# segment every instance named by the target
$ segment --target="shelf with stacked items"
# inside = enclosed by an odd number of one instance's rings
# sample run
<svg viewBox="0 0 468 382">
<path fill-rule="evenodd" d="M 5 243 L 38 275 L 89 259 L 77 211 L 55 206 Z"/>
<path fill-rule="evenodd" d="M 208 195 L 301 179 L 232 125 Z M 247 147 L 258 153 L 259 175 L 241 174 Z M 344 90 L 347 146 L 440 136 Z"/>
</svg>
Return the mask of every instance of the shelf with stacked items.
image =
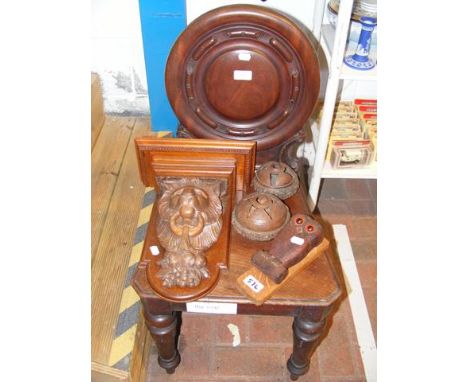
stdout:
<svg viewBox="0 0 468 382">
<path fill-rule="evenodd" d="M 323 178 L 377 178 L 377 101 L 374 99 L 355 99 L 357 100 L 341 102 L 336 105 L 333 117 L 332 127 L 329 138 L 328 148 L 326 154 L 321 176 Z M 318 129 L 313 127 L 313 135 L 319 134 Z"/>
<path fill-rule="evenodd" d="M 314 19 L 315 24 L 314 35 L 321 46 L 321 58 L 323 57 L 328 67 L 328 79 L 323 101 L 323 116 L 311 125 L 313 144 L 308 145 L 304 151 L 309 161 L 313 165 L 309 172 L 310 179 L 309 188 L 309 195 L 313 204 L 317 204 L 321 182 L 322 178 L 377 178 L 376 164 L 372 162 L 372 143 L 370 137 L 366 138 L 367 142 L 344 142 L 339 145 L 334 144 L 333 153 L 329 149 L 329 142 L 333 126 L 336 103 L 338 99 L 369 98 L 375 98 L 375 80 L 377 79 L 376 56 L 376 45 L 377 0 L 323 0 L 317 2 L 316 11 Z M 355 143 L 359 143 L 357 147 L 351 147 Z M 354 164 L 360 164 L 358 169 Z M 325 18 L 326 8 L 328 12 Z"/>
<path fill-rule="evenodd" d="M 355 179 L 377 179 L 377 166 L 376 162 L 372 163 L 366 167 L 362 168 L 353 168 L 337 169 L 333 168 L 330 162 L 325 162 L 324 166 L 322 170 L 322 178 L 332 178 Z"/>
<path fill-rule="evenodd" d="M 377 81 L 377 65 L 373 68 L 369 70 L 357 70 L 343 64 L 340 70 L 339 78 L 343 80 Z M 333 43 L 334 45 L 336 31 L 334 26 L 330 24 L 324 24 L 322 27 L 321 43 L 329 67 L 331 62 L 331 53 L 333 49 Z M 357 44 L 352 42 L 349 42 L 346 49 L 345 56 L 354 52 Z M 369 54 L 369 59 L 376 59 L 376 54 L 374 49 Z"/>
</svg>

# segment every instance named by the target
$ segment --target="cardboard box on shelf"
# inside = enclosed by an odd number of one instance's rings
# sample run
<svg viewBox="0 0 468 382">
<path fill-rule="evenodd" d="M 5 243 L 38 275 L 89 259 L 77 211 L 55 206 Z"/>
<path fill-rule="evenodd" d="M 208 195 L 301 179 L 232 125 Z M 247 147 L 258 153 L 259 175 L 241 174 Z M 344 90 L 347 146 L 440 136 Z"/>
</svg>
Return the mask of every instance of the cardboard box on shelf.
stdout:
<svg viewBox="0 0 468 382">
<path fill-rule="evenodd" d="M 377 106 L 377 100 L 375 99 L 355 99 L 354 102 L 355 105 L 373 105 Z"/>
<path fill-rule="evenodd" d="M 369 164 L 372 157 L 372 144 L 370 140 L 357 140 L 353 141 L 335 141 L 333 144 L 333 149 L 331 155 L 331 166 L 336 169 L 345 168 L 361 168 L 366 166 Z"/>
</svg>

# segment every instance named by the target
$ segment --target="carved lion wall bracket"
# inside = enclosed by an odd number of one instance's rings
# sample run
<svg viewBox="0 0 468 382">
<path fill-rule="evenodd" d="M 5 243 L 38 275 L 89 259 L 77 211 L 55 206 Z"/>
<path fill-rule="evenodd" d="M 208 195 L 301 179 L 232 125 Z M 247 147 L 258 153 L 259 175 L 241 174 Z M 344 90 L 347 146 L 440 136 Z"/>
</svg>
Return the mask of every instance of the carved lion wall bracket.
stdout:
<svg viewBox="0 0 468 382">
<path fill-rule="evenodd" d="M 197 287 L 203 278 L 209 278 L 210 274 L 206 265 L 205 251 L 209 248 L 218 240 L 223 223 L 222 218 L 223 207 L 222 198 L 226 192 L 226 182 L 214 179 L 178 178 L 160 177 L 158 181 L 161 191 L 161 195 L 157 203 L 158 213 L 156 228 L 158 238 L 165 251 L 164 257 L 159 263 L 161 268 L 158 274 L 165 287 Z"/>
<path fill-rule="evenodd" d="M 145 271 L 149 286 L 161 297 L 169 301 L 180 302 L 192 301 L 201 298 L 216 286 L 222 269 L 228 268 L 232 210 L 236 204 L 237 198 L 248 190 L 254 173 L 256 146 L 255 142 L 243 142 L 216 140 L 158 138 L 147 136 L 135 139 L 139 168 L 142 181 L 148 187 L 154 187 L 158 195 L 152 211 L 142 256 L 140 273 Z M 152 252 L 151 247 L 157 247 L 158 251 Z"/>
</svg>

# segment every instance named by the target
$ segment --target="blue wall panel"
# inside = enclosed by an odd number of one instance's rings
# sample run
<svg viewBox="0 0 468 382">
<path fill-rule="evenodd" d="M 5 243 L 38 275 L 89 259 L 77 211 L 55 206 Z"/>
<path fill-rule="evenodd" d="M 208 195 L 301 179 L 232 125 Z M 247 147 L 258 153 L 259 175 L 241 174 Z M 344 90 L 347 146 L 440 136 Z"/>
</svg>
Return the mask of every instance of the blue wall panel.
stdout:
<svg viewBox="0 0 468 382">
<path fill-rule="evenodd" d="M 148 88 L 148 92 L 151 116 L 151 129 L 154 131 L 172 131 L 175 136 L 178 121 L 167 99 L 164 80 L 165 66 L 171 48 L 179 34 L 186 28 L 186 4 L 185 0 L 140 0 L 140 14 Z"/>
</svg>

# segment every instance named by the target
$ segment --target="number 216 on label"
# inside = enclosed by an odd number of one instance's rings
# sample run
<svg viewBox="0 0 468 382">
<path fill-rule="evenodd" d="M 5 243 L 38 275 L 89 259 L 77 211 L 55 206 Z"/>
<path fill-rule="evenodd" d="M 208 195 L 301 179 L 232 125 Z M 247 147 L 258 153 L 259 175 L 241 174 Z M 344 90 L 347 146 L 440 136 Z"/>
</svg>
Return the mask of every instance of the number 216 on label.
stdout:
<svg viewBox="0 0 468 382">
<path fill-rule="evenodd" d="M 257 293 L 261 291 L 264 287 L 264 285 L 252 275 L 248 275 L 243 281 L 245 285 L 246 285 L 252 290 Z"/>
</svg>

